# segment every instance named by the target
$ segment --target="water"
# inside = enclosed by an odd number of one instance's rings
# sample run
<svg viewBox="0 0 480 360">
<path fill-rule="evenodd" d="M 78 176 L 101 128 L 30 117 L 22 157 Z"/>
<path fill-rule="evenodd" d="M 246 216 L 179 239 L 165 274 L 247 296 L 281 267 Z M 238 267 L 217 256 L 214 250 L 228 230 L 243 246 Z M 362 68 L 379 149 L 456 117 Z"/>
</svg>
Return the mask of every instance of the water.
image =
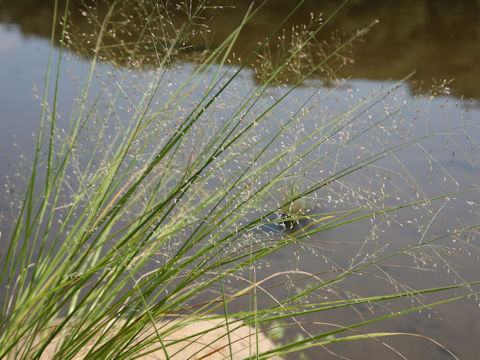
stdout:
<svg viewBox="0 0 480 360">
<path fill-rule="evenodd" d="M 305 133 L 314 129 L 315 120 L 322 121 L 350 104 L 380 88 L 389 86 L 412 71 L 417 72 L 398 93 L 399 100 L 372 109 L 371 114 L 378 117 L 404 98 L 414 102 L 404 112 L 405 120 L 400 123 L 412 137 L 478 121 L 480 113 L 479 101 L 480 25 L 479 4 L 471 1 L 447 2 L 404 2 L 384 1 L 380 5 L 365 1 L 351 1 L 328 29 L 338 28 L 340 32 L 348 32 L 366 25 L 378 17 L 381 22 L 351 51 L 354 63 L 340 70 L 339 75 L 349 78 L 306 125 Z M 41 94 L 49 46 L 48 36 L 50 16 L 50 3 L 40 3 L 34 13 L 21 2 L 0 3 L 0 95 L 2 111 L 0 126 L 0 164 L 2 184 L 6 183 L 5 192 L 22 192 L 22 185 L 11 179 L 23 170 L 18 168 L 20 153 L 30 159 L 33 151 L 32 133 L 36 131 L 40 112 L 39 100 L 34 96 Z M 403 228 L 395 222 L 379 230 L 380 239 L 371 234 L 371 224 L 367 221 L 323 232 L 319 238 L 309 239 L 281 251 L 269 260 L 269 268 L 263 270 L 265 274 L 296 268 L 319 276 L 323 282 L 333 276 L 332 270 L 349 268 L 367 258 L 368 251 L 377 248 L 378 242 L 388 244 L 389 250 L 400 249 L 446 230 L 478 222 L 479 192 L 439 201 L 431 206 L 441 211 L 430 214 L 426 210 L 423 219 L 406 210 L 398 213 L 398 222 L 415 224 Z M 451 132 L 428 139 L 421 144 L 398 153 L 399 163 L 379 162 L 378 171 L 384 166 L 393 170 L 406 168 L 425 196 L 456 190 L 458 181 L 462 188 L 477 185 L 480 172 L 478 161 L 480 135 L 478 127 L 469 127 L 455 133 Z M 417 289 L 428 288 L 451 282 L 479 280 L 478 248 L 462 243 L 454 254 L 444 253 L 441 247 L 436 255 L 437 262 L 429 270 L 419 271 L 408 256 L 352 277 L 330 289 L 345 298 L 344 289 L 366 296 L 392 293 L 402 287 Z M 444 305 L 421 313 L 415 312 L 384 323 L 372 324 L 367 330 L 418 333 L 437 341 L 463 359 L 475 359 L 480 349 L 480 313 L 477 300 L 472 298 Z M 445 359 L 451 358 L 447 352 L 427 339 L 400 336 L 381 339 L 408 358 Z M 70 55 L 66 75 L 61 79 L 62 95 L 59 112 L 68 118 L 77 88 L 74 84 L 88 71 L 88 62 L 81 56 Z M 331 346 L 337 354 L 355 359 L 398 358 L 393 351 L 374 339 Z M 267 5 L 264 14 L 250 24 L 234 50 L 241 55 L 251 44 L 252 34 L 265 34 L 291 6 L 287 1 L 273 8 Z M 334 324 L 351 324 L 371 315 L 367 306 L 352 310 L 322 313 L 317 318 L 303 320 Z M 314 207 L 327 212 L 348 207 L 349 194 L 346 188 L 339 187 L 336 192 L 321 194 Z M 349 163 L 355 151 L 379 151 L 387 138 L 379 135 L 380 141 L 374 138 L 366 142 L 367 150 L 355 147 L 344 153 L 342 160 L 330 159 L 322 170 L 324 174 L 332 171 L 336 163 Z M 441 78 L 455 79 L 450 85 L 451 93 L 431 100 L 427 98 L 416 100 L 413 95 L 423 92 Z M 228 25 L 238 18 L 235 12 L 227 9 L 226 15 L 213 22 L 212 48 L 228 31 Z M 351 181 L 361 188 L 367 188 L 375 176 L 369 174 L 345 179 L 345 186 Z M 312 1 L 291 20 L 289 26 L 306 21 L 309 13 L 317 5 Z M 337 358 L 320 347 L 306 352 L 312 358 Z M 236 85 L 241 90 L 241 81 L 250 86 L 259 80 L 252 68 Z M 294 92 L 293 104 L 305 98 L 308 88 L 300 88 Z M 0 214 L 7 216 L 9 203 L 2 197 L 0 201 Z M 399 309 L 400 302 L 391 302 L 380 316 Z M 169 74 L 175 82 L 184 74 L 173 70 Z M 398 281 L 396 285 L 381 279 L 386 274 Z M 278 97 L 281 90 L 271 88 L 270 95 Z M 395 132 L 397 141 L 403 130 L 390 128 Z M 330 325 L 310 324 L 316 330 Z M 377 181 L 370 188 L 381 190 Z M 246 11 L 246 1 L 237 6 Z M 403 175 L 397 182 L 402 183 L 408 176 Z M 335 203 L 344 195 L 345 203 Z M 193 65 L 185 64 L 186 74 Z M 436 300 L 434 296 L 428 298 L 427 303 Z M 2 228 L 3 237 L 8 232 Z M 416 198 L 414 192 L 407 195 Z"/>
</svg>

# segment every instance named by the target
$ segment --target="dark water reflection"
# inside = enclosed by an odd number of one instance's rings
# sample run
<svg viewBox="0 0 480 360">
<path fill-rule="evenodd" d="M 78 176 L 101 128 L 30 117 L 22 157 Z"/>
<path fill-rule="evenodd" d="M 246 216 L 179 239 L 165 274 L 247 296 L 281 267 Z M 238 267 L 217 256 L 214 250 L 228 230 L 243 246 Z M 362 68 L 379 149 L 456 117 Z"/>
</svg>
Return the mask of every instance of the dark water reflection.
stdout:
<svg viewBox="0 0 480 360">
<path fill-rule="evenodd" d="M 480 4 L 476 1 L 467 0 L 451 1 L 444 0 L 394 1 L 355 0 L 347 3 L 321 35 L 328 40 L 334 30 L 341 34 L 351 34 L 369 24 L 377 18 L 381 21 L 363 38 L 364 42 L 355 44 L 351 56 L 355 62 L 340 71 L 339 76 L 376 80 L 396 80 L 401 79 L 411 72 L 417 71 L 409 85 L 416 91 L 426 91 L 440 79 L 455 79 L 451 86 L 454 95 L 469 98 L 480 98 L 480 16 Z M 44 37 L 49 37 L 52 12 L 52 1 L 48 0 L 5 0 L 0 3 L 0 22 L 18 24 L 23 34 Z M 290 0 L 268 1 L 258 15 L 254 17 L 241 34 L 234 49 L 237 54 L 242 54 L 278 24 L 297 2 Z M 221 16 L 214 16 L 207 22 L 212 30 L 208 40 L 208 46 L 212 48 L 218 45 L 231 30 L 233 25 L 238 23 L 250 4 L 250 0 L 239 0 L 232 6 L 227 2 Z M 286 24 L 286 29 L 307 22 L 312 12 L 317 13 L 322 12 L 327 16 L 341 3 L 337 1 L 322 2 L 314 0 L 307 0 L 304 5 Z M 74 0 L 71 13 L 74 21 L 81 25 L 83 20 L 74 9 L 80 4 Z M 198 43 L 191 46 L 201 49 L 206 44 Z M 207 16 L 215 14 L 213 9 Z"/>
</svg>

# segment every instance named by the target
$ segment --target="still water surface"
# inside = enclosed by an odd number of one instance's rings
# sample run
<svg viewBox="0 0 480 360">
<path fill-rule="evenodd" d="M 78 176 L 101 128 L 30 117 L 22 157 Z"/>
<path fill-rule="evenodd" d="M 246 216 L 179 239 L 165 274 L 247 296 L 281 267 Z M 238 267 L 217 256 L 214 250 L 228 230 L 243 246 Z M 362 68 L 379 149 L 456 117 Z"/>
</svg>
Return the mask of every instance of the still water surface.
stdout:
<svg viewBox="0 0 480 360">
<path fill-rule="evenodd" d="M 376 89 L 389 86 L 412 71 L 417 72 L 398 95 L 413 103 L 404 111 L 404 117 L 411 120 L 409 131 L 415 136 L 478 121 L 480 117 L 479 65 L 480 61 L 480 4 L 474 1 L 440 2 L 433 1 L 395 2 L 352 1 L 336 18 L 328 30 L 350 33 L 377 18 L 381 21 L 365 38 L 365 42 L 356 44 L 351 55 L 355 62 L 341 69 L 337 75 L 348 78 L 336 91 L 335 96 L 324 103 L 318 117 L 328 117 L 347 106 L 352 89 L 356 99 L 369 95 Z M 17 173 L 20 153 L 30 158 L 33 150 L 32 134 L 37 128 L 40 111 L 39 100 L 34 96 L 41 92 L 49 47 L 48 34 L 51 14 L 49 1 L 39 1 L 35 9 L 27 2 L 0 2 L 0 152 L 0 175 L 6 191 L 22 191 L 12 185 L 12 178 Z M 397 155 L 426 195 L 455 190 L 457 181 L 461 188 L 479 184 L 480 173 L 479 158 L 480 133 L 478 127 L 471 127 L 430 139 L 420 148 L 409 149 Z M 435 339 L 462 359 L 476 359 L 480 350 L 480 316 L 479 301 L 474 298 L 440 306 L 433 311 L 410 314 L 384 324 L 373 324 L 368 331 L 392 331 L 416 333 Z M 353 263 L 365 238 L 370 236 L 371 223 L 364 222 L 323 233 L 319 239 L 308 239 L 308 243 L 283 250 L 269 260 L 269 271 L 281 271 L 293 266 L 312 273 L 326 273 L 333 268 L 348 268 Z M 390 249 L 400 248 L 461 224 L 478 223 L 480 198 L 477 192 L 435 205 L 443 210 L 425 219 L 410 219 L 408 212 L 399 212 L 399 221 L 421 221 L 425 233 L 417 232 L 417 227 L 403 227 L 392 223 L 378 241 L 389 245 Z M 478 247 L 469 253 L 458 251 L 449 262 L 451 268 L 439 262 L 428 271 L 407 270 L 413 264 L 407 259 L 384 265 L 378 270 L 395 278 L 400 285 L 415 289 L 428 288 L 459 280 L 472 281 L 480 279 L 480 267 Z M 253 20 L 241 37 L 235 51 L 241 53 L 250 46 L 254 37 L 264 34 L 291 8 L 291 1 L 281 1 L 274 4 L 268 3 L 263 14 Z M 400 337 L 384 341 L 410 359 L 451 359 L 447 352 L 425 339 Z M 68 117 L 76 92 L 75 82 L 88 72 L 89 62 L 83 57 L 71 53 L 61 85 L 63 99 L 58 112 Z M 353 359 L 395 359 L 400 357 L 380 343 L 372 340 L 338 345 L 331 348 L 338 354 Z M 370 273 L 351 278 L 340 285 L 362 295 L 374 295 L 393 292 L 393 288 Z M 369 316 L 369 307 L 353 311 L 326 313 L 310 321 L 337 324 L 348 324 Z M 213 33 L 210 46 L 214 47 L 228 33 L 230 24 L 238 18 L 238 12 L 228 8 L 225 16 L 212 21 Z M 431 99 L 427 97 L 415 98 L 415 94 L 422 93 L 440 79 L 453 79 L 450 93 Z M 293 19 L 290 25 L 306 22 L 312 10 L 323 10 L 327 13 L 332 9 L 318 9 L 318 2 L 307 1 L 305 6 Z M 313 349 L 305 353 L 311 358 L 333 359 L 338 358 L 323 350 Z M 339 205 L 325 195 L 325 203 L 315 205 L 316 209 L 335 210 Z M 187 63 L 183 67 L 184 74 L 173 71 L 168 75 L 177 82 L 195 66 Z M 252 68 L 241 81 L 249 87 L 258 81 Z M 0 215 L 8 214 L 7 196 L 0 199 Z M 293 96 L 300 100 L 306 96 L 307 88 L 298 88 Z M 238 2 L 237 11 L 244 12 L 248 2 Z M 421 151 L 431 152 L 436 157 L 428 161 Z M 1 225 L 3 234 L 7 234 L 5 218 Z M 384 312 L 394 311 L 397 304 L 393 303 Z M 277 96 L 279 90 L 272 88 L 271 95 Z M 358 177 L 357 184 L 368 180 Z M 360 278 L 371 276 L 368 282 Z"/>
</svg>

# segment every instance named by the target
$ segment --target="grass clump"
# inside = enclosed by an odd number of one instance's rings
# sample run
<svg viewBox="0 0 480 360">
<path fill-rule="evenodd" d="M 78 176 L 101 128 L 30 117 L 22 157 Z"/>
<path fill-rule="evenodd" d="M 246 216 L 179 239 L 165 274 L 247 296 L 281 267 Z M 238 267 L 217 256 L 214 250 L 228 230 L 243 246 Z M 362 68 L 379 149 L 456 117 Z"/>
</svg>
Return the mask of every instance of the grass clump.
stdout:
<svg viewBox="0 0 480 360">
<path fill-rule="evenodd" d="M 278 35 L 283 23 L 239 66 L 230 66 L 232 45 L 256 10 L 253 6 L 220 46 L 204 51 L 196 63 L 184 63 L 183 51 L 209 31 L 207 22 L 198 25 L 204 11 L 210 10 L 210 1 L 184 2 L 171 9 L 170 2 L 130 1 L 86 5 L 84 15 L 91 31 L 75 43 L 87 46 L 91 57 L 89 70 L 68 122 L 59 123 L 57 105 L 61 98 L 60 78 L 65 60 L 61 44 L 56 66 L 49 65 L 32 173 L 9 237 L 3 248 L 0 279 L 6 290 L 0 304 L 0 358 L 31 359 L 48 355 L 56 359 L 144 358 L 154 353 L 165 358 L 185 358 L 181 350 L 202 344 L 191 356 L 210 348 L 209 357 L 221 353 L 228 358 L 270 358 L 318 347 L 330 352 L 329 345 L 347 341 L 398 336 L 400 332 L 356 331 L 369 324 L 477 294 L 478 279 L 424 289 L 414 289 L 399 282 L 379 265 L 408 255 L 417 263 L 427 263 L 441 251 L 448 251 L 446 240 L 468 236 L 464 246 L 472 246 L 479 225 L 465 225 L 429 238 L 425 228 L 418 242 L 390 248 L 377 237 L 390 223 L 401 223 L 404 209 L 418 210 L 421 221 L 435 218 L 435 201 L 477 192 L 476 186 L 441 194 L 428 194 L 405 167 L 399 155 L 444 132 L 416 136 L 403 115 L 408 109 L 400 82 L 359 99 L 346 89 L 344 107 L 330 111 L 322 106 L 344 86 L 341 82 L 333 89 L 304 84 L 307 78 L 331 61 L 344 61 L 340 53 L 369 29 L 361 30 L 324 55 L 320 63 L 299 63 L 299 58 L 330 20 L 313 19 L 310 28 L 297 37 L 289 50 L 282 52 L 260 84 L 253 84 L 244 77 L 250 63 L 263 60 L 268 41 Z M 317 235 L 371 220 L 371 233 L 355 245 L 355 252 L 346 265 L 339 265 L 318 247 Z M 287 247 L 312 250 L 328 264 L 330 270 L 310 272 L 297 268 L 267 273 L 271 255 Z M 375 316 L 344 325 L 307 322 L 312 313 L 356 309 L 363 304 L 370 307 Z M 366 273 L 387 283 L 389 291 L 380 295 L 364 294 L 347 282 Z M 276 347 L 262 346 L 263 332 L 276 327 L 294 328 L 302 335 L 281 340 Z M 204 334 L 225 327 L 219 336 L 228 339 L 220 351 L 198 339 Z M 465 293 L 427 303 L 422 296 L 456 289 Z M 72 29 L 66 11 L 63 16 L 60 44 L 69 43 Z M 293 85 L 285 86 L 276 81 L 289 69 L 298 69 Z M 234 338 L 237 329 L 250 329 L 252 335 L 242 336 L 244 352 L 238 352 Z M 384 315 L 382 305 L 397 300 L 399 308 Z M 284 227 L 285 220 L 298 221 L 299 227 Z M 287 286 L 294 290 L 277 294 L 278 288 Z M 188 333 L 175 337 L 180 329 L 189 327 Z M 292 96 L 296 90 L 302 92 L 300 99 Z M 427 151 L 427 161 L 435 161 Z"/>
</svg>

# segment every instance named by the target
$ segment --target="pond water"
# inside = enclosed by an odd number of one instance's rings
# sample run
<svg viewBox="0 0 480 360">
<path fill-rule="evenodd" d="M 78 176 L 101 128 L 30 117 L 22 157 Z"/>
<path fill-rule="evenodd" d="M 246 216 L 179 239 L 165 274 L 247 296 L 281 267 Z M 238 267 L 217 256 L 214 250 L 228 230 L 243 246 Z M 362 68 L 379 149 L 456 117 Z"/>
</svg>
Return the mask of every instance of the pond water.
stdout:
<svg viewBox="0 0 480 360">
<path fill-rule="evenodd" d="M 331 158 L 320 167 L 312 167 L 308 176 L 322 176 L 341 164 L 348 164 L 356 155 L 382 150 L 387 142 L 401 137 L 403 131 L 411 137 L 454 128 L 398 153 L 396 159 L 381 160 L 373 171 L 387 170 L 404 174 L 387 185 L 392 186 L 412 181 L 410 198 L 414 199 L 418 191 L 424 197 L 479 185 L 480 172 L 479 157 L 480 131 L 478 126 L 466 126 L 480 120 L 480 3 L 471 1 L 386 1 L 380 2 L 356 0 L 348 3 L 327 29 L 326 40 L 333 34 L 350 33 L 369 24 L 375 19 L 381 20 L 347 55 L 355 61 L 337 71 L 337 76 L 347 78 L 341 81 L 314 78 L 310 80 L 321 96 L 333 89 L 333 93 L 300 129 L 306 133 L 314 131 L 316 123 L 332 117 L 349 106 L 381 89 L 390 87 L 413 71 L 414 75 L 387 100 L 377 105 L 363 116 L 382 116 L 385 112 L 394 110 L 406 100 L 410 103 L 402 112 L 402 121 L 389 123 L 390 128 L 380 130 L 365 142 L 351 147 L 338 158 Z M 9 196 L 23 189 L 14 177 L 26 170 L 18 167 L 26 163 L 22 157 L 31 158 L 34 148 L 32 133 L 36 132 L 40 111 L 39 98 L 44 80 L 49 48 L 48 36 L 52 12 L 50 1 L 38 1 L 34 8 L 29 1 L 5 1 L 0 3 L 0 103 L 2 109 L 0 123 L 0 179 L 6 195 L 0 198 L 0 215 L 2 236 L 8 233 Z M 372 223 L 366 221 L 323 232 L 319 238 L 311 238 L 282 250 L 269 259 L 264 274 L 295 268 L 318 275 L 325 282 L 337 269 L 347 269 L 369 258 L 368 251 L 387 245 L 390 252 L 457 228 L 479 224 L 480 196 L 477 191 L 440 200 L 413 217 L 409 211 L 400 211 L 390 225 L 386 220 L 372 233 Z M 399 289 L 424 289 L 454 282 L 480 280 L 479 236 L 472 233 L 464 245 L 453 246 L 455 251 L 436 252 L 436 263 L 421 272 L 408 256 L 351 277 L 337 286 L 342 297 L 348 296 L 342 289 L 364 296 L 389 294 Z M 480 350 L 480 299 L 473 297 L 367 326 L 367 331 L 391 331 L 420 334 L 437 341 L 461 359 L 476 359 Z M 305 352 L 309 358 L 395 359 L 402 358 L 389 347 L 395 348 L 409 359 L 451 359 L 449 352 L 425 338 L 397 337 L 380 341 L 366 340 L 334 345 L 328 348 L 336 354 L 316 347 Z M 271 1 L 246 28 L 233 50 L 241 55 L 286 14 L 296 1 Z M 369 173 L 348 178 L 329 193 L 321 194 L 312 206 L 315 210 L 336 211 L 349 206 L 351 184 L 358 188 L 389 192 Z M 66 70 L 61 80 L 62 100 L 58 112 L 68 117 L 81 79 L 89 70 L 88 54 L 66 54 Z M 248 1 L 239 1 L 235 9 L 227 8 L 222 16 L 213 19 L 210 25 L 213 32 L 208 45 L 214 49 L 229 32 L 230 27 L 248 7 Z M 369 318 L 370 308 L 366 306 L 353 310 L 322 313 L 305 322 L 343 325 Z M 288 23 L 289 27 L 308 22 L 311 11 L 332 12 L 333 4 L 319 10 L 317 1 L 307 1 L 305 5 Z M 255 68 L 250 68 L 234 86 L 238 91 L 233 97 L 260 81 Z M 195 63 L 187 62 L 171 69 L 167 75 L 173 83 L 179 82 L 195 68 Z M 292 102 L 285 105 L 287 112 L 310 95 L 311 87 L 304 86 L 294 90 Z M 441 84 L 441 79 L 453 79 L 448 85 L 450 92 L 432 98 L 427 94 L 434 84 Z M 284 82 L 270 89 L 268 95 L 275 100 L 291 85 L 292 79 L 287 75 Z M 377 317 L 400 309 L 400 304 L 393 301 Z M 296 290 L 272 289 L 272 294 Z M 280 121 L 285 114 L 275 112 L 274 118 Z M 428 303 L 440 298 L 432 296 L 424 301 Z M 103 71 L 112 71 L 107 61 Z"/>
</svg>

